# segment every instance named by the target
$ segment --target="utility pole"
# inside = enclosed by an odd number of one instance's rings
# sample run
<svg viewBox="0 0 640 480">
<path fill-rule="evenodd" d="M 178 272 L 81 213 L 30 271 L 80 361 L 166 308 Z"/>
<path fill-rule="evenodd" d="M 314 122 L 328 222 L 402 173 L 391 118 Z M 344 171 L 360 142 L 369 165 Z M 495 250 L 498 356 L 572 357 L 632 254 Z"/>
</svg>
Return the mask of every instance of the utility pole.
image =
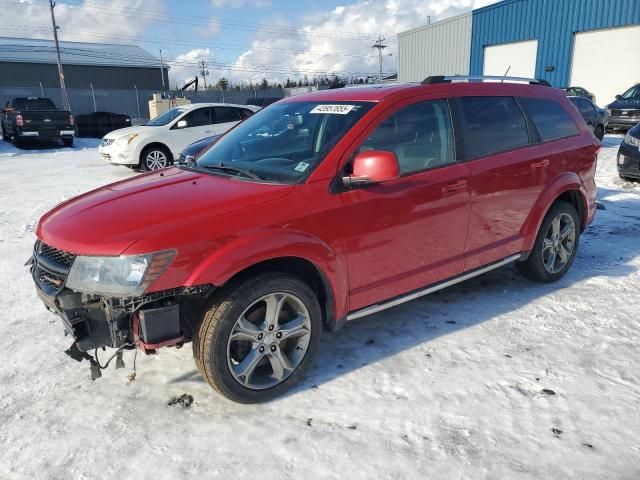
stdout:
<svg viewBox="0 0 640 480">
<path fill-rule="evenodd" d="M 57 31 L 59 27 L 56 24 L 54 12 L 55 3 L 53 0 L 49 0 L 50 11 L 52 20 L 53 32 L 57 56 L 57 62 L 61 92 L 63 106 L 65 110 L 70 110 L 70 106 L 66 90 L 63 69 L 61 61 L 60 51 L 58 38 Z"/>
<path fill-rule="evenodd" d="M 204 86 L 204 90 L 207 91 L 206 76 L 209 75 L 209 71 L 206 68 L 206 64 L 203 58 L 200 63 L 201 67 L 201 68 L 200 72 L 203 78 Z"/>
<path fill-rule="evenodd" d="M 377 36 L 379 37 L 373 46 L 371 47 L 378 50 L 379 64 L 379 80 L 382 84 L 383 78 L 383 50 L 388 46 L 384 44 L 385 38 L 381 36 Z"/>
<path fill-rule="evenodd" d="M 159 51 L 160 55 L 160 66 L 162 82 L 162 89 L 164 95 L 165 90 L 165 86 L 164 69 L 162 53 L 162 52 L 161 48 Z"/>
</svg>

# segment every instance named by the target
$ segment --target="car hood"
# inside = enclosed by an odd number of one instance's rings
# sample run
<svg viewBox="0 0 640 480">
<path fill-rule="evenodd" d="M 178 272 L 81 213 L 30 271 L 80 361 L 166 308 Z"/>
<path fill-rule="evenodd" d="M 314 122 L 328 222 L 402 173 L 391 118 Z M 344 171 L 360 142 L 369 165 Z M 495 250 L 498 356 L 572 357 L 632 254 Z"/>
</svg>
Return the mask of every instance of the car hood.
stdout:
<svg viewBox="0 0 640 480">
<path fill-rule="evenodd" d="M 220 135 L 216 135 L 204 138 L 193 143 L 184 148 L 181 154 L 185 156 L 195 156 L 207 147 L 215 142 L 223 135 L 219 134 Z"/>
<path fill-rule="evenodd" d="M 125 135 L 136 133 L 141 133 L 142 129 L 146 127 L 140 126 L 132 126 L 129 127 L 118 129 L 108 133 L 102 138 L 116 139 Z M 151 128 L 153 127 L 148 127 Z"/>
<path fill-rule="evenodd" d="M 120 255 L 131 244 L 146 237 L 195 222 L 215 217 L 274 200 L 288 194 L 294 187 L 289 185 L 260 183 L 240 180 L 185 169 L 172 168 L 154 172 L 102 187 L 69 200 L 55 207 L 41 218 L 36 233 L 41 241 L 58 249 L 82 255 Z"/>
<path fill-rule="evenodd" d="M 612 109 L 636 108 L 640 108 L 640 98 L 634 98 L 632 99 L 620 99 L 615 101 L 607 106 L 607 108 Z"/>
</svg>

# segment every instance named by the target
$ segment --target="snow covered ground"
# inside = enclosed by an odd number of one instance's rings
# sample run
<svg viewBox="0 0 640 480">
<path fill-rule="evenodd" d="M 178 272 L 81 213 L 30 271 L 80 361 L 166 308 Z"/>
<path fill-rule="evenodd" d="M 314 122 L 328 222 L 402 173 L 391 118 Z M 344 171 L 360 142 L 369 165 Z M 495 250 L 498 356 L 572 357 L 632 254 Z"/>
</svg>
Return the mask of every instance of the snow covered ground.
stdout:
<svg viewBox="0 0 640 480">
<path fill-rule="evenodd" d="M 62 352 L 72 343 L 62 335 L 61 323 L 39 303 L 25 264 L 35 239 L 33 231 L 39 217 L 58 202 L 92 188 L 136 174 L 130 170 L 109 166 L 98 158 L 95 141 L 79 140 L 74 148 L 21 151 L 0 141 L 0 479 L 105 479 L 258 478 L 439 479 L 497 478 L 512 479 L 640 479 L 640 274 L 640 185 L 619 181 L 615 168 L 615 157 L 621 136 L 606 136 L 598 167 L 599 199 L 606 207 L 582 238 L 578 257 L 570 273 L 556 285 L 537 285 L 522 279 L 512 265 L 426 298 L 348 324 L 344 330 L 324 336 L 319 356 L 310 377 L 291 394 L 262 406 L 240 406 L 219 397 L 200 379 L 192 360 L 190 346 L 151 357 L 137 356 L 138 379 L 129 384 L 133 353 L 125 354 L 126 370 L 108 369 L 99 381 L 90 381 L 88 364 L 76 364 Z M 190 409 L 166 405 L 171 398 L 186 392 L 196 399 Z"/>
</svg>

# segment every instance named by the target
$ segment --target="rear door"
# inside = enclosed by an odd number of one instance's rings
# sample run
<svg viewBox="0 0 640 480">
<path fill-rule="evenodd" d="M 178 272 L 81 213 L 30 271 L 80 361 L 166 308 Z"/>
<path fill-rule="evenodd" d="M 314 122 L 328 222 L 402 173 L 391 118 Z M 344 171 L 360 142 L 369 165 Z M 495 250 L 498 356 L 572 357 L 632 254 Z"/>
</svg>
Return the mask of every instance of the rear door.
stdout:
<svg viewBox="0 0 640 480">
<path fill-rule="evenodd" d="M 401 177 L 395 180 L 341 193 L 345 207 L 346 242 L 350 288 L 350 309 L 355 310 L 461 273 L 469 216 L 469 166 L 456 160 L 450 111 L 447 100 L 433 100 L 409 104 L 404 104 L 383 115 L 374 126 L 361 136 L 351 160 L 357 151 L 382 150 L 394 152 L 399 160 Z M 350 173 L 348 162 L 343 173 Z"/>
<path fill-rule="evenodd" d="M 599 122 L 600 115 L 596 110 L 594 106 L 588 99 L 584 98 L 576 98 L 571 100 L 577 107 L 583 118 L 592 132 L 594 131 Z"/>
<path fill-rule="evenodd" d="M 215 117 L 215 121 L 212 129 L 213 131 L 212 135 L 225 133 L 243 119 L 239 109 L 235 107 L 214 107 Z"/>
<path fill-rule="evenodd" d="M 529 134 L 526 117 L 514 97 L 470 96 L 455 100 L 457 117 L 461 132 L 461 152 L 471 171 L 471 211 L 466 251 L 465 272 L 502 259 L 519 252 L 522 246 L 523 237 L 521 230 L 537 198 L 548 179 L 549 160 L 535 143 L 535 138 Z"/>
</svg>

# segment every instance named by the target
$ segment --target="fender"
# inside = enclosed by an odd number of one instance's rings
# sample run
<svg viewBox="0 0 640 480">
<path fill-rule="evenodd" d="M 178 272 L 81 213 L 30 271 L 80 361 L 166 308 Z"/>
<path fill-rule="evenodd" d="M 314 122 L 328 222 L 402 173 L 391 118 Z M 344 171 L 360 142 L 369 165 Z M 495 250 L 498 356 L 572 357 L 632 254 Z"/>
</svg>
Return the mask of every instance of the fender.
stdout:
<svg viewBox="0 0 640 480">
<path fill-rule="evenodd" d="M 583 213 L 581 221 L 583 228 L 587 223 L 587 219 L 589 210 L 587 203 L 587 192 L 579 176 L 573 172 L 567 172 L 559 175 L 545 188 L 538 198 L 527 219 L 523 225 L 521 232 L 524 238 L 523 250 L 528 252 L 532 249 L 538 232 L 543 220 L 553 203 L 559 196 L 568 191 L 575 190 L 580 192 L 580 197 L 583 204 Z"/>
<path fill-rule="evenodd" d="M 238 238 L 213 252 L 198 265 L 187 279 L 186 286 L 206 284 L 223 285 L 235 275 L 250 267 L 265 261 L 283 258 L 300 258 L 312 263 L 325 279 L 329 290 L 328 294 L 332 296 L 333 314 L 335 319 L 343 319 L 348 312 L 348 276 L 346 267 L 338 254 L 320 239 L 302 232 L 286 230 L 270 230 Z"/>
</svg>

